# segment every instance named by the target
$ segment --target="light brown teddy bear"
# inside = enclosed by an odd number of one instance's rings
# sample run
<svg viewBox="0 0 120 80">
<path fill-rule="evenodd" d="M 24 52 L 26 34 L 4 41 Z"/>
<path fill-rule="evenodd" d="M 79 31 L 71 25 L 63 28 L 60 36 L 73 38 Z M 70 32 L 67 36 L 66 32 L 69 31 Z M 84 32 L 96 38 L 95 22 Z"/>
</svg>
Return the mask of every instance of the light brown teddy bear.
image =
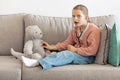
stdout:
<svg viewBox="0 0 120 80">
<path fill-rule="evenodd" d="M 45 50 L 42 45 L 42 40 L 41 39 L 43 35 L 41 30 L 40 29 L 37 25 L 34 25 L 26 27 L 25 31 L 25 35 L 26 39 L 25 42 L 24 49 L 23 53 L 19 52 L 16 52 L 12 47 L 11 50 L 11 54 L 17 58 L 21 60 L 21 56 L 24 56 L 35 59 L 39 59 L 44 57 L 50 53 L 48 51 L 46 54 Z"/>
</svg>

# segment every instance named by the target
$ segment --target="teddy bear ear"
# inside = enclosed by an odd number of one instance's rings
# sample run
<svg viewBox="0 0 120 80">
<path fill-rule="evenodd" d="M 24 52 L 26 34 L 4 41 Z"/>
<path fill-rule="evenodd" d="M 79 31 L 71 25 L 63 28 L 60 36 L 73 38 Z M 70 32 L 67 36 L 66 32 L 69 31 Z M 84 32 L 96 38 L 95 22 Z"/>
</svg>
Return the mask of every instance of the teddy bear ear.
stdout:
<svg viewBox="0 0 120 80">
<path fill-rule="evenodd" d="M 27 32 L 28 31 L 31 29 L 31 26 L 27 26 L 29 27 L 26 27 L 25 31 Z"/>
</svg>

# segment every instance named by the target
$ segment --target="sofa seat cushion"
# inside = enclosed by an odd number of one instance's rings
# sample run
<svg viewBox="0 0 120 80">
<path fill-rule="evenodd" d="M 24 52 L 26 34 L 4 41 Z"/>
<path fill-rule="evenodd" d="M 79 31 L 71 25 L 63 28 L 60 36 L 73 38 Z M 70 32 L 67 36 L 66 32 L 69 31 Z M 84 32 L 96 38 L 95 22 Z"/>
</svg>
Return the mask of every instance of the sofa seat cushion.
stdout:
<svg viewBox="0 0 120 80">
<path fill-rule="evenodd" d="M 88 64 L 86 65 L 68 65 L 59 67 L 55 67 L 47 70 L 42 70 L 42 68 L 40 67 L 28 68 L 23 65 L 23 70 L 22 79 L 25 80 L 119 80 L 120 78 L 119 74 L 120 72 L 120 67 L 117 67 L 117 68 L 110 65 L 106 65 L 92 64 Z"/>
<path fill-rule="evenodd" d="M 0 56 L 0 80 L 21 80 L 21 62 L 18 60 L 11 56 Z"/>
</svg>

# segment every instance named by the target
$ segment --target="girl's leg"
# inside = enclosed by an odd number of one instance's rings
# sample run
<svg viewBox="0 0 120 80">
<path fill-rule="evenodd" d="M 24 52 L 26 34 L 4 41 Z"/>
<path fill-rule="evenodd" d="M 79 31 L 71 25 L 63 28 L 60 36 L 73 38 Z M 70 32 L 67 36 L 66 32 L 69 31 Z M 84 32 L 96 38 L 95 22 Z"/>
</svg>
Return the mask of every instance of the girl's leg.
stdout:
<svg viewBox="0 0 120 80">
<path fill-rule="evenodd" d="M 73 62 L 73 64 L 90 64 L 94 62 L 95 58 L 95 56 L 82 56 L 78 54 L 74 53 L 76 54 L 74 54 L 75 58 Z"/>
<path fill-rule="evenodd" d="M 28 67 L 32 67 L 36 66 L 40 64 L 41 65 L 43 69 L 47 69 L 58 66 L 69 64 L 88 64 L 93 62 L 94 60 L 94 56 L 88 56 L 90 57 L 84 56 L 82 56 L 73 52 L 67 50 L 65 51 L 59 52 L 55 54 L 48 56 L 43 59 L 36 60 L 34 59 L 30 59 L 22 56 L 22 60 L 24 64 Z"/>
<path fill-rule="evenodd" d="M 40 59 L 39 62 L 43 68 L 43 69 L 47 69 L 58 66 L 69 64 L 85 64 L 90 63 L 95 59 L 91 57 L 92 58 L 88 57 L 85 57 L 84 55 L 84 57 L 77 54 L 73 52 L 66 50 L 67 51 L 62 51 L 52 55 L 48 56 L 43 59 Z"/>
</svg>

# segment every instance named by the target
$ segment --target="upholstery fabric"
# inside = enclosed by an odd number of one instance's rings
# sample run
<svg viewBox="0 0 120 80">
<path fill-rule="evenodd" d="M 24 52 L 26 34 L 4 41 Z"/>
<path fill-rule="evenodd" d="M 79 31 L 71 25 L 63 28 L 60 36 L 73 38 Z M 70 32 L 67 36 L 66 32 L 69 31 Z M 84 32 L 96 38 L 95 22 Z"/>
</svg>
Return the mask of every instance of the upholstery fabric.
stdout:
<svg viewBox="0 0 120 80">
<path fill-rule="evenodd" d="M 102 25 L 104 25 L 106 24 L 110 26 L 112 30 L 113 23 L 114 25 L 115 19 L 116 19 L 114 15 L 109 15 L 107 16 L 102 16 L 90 17 L 90 22 L 91 22 L 95 23 L 98 27 Z M 103 27 L 104 27 L 105 26 L 103 26 Z"/>
<path fill-rule="evenodd" d="M 100 64 L 107 64 L 107 60 L 109 47 L 109 43 L 110 31 L 111 30 L 110 26 L 109 26 L 106 24 L 105 24 L 103 29 L 101 31 L 101 39 L 99 49 L 95 59 L 95 63 Z"/>
<path fill-rule="evenodd" d="M 108 33 L 108 29 L 106 25 L 102 30 L 101 28 L 101 33 L 100 44 L 99 49 L 96 56 L 95 61 L 95 63 L 102 64 L 104 64 L 104 61 L 103 61 L 106 47 L 106 43 L 108 38 L 107 37 Z"/>
<path fill-rule="evenodd" d="M 22 66 L 20 61 L 11 56 L 0 56 L 0 80 L 21 80 L 21 74 L 22 74 L 21 70 L 21 66 Z"/>
<path fill-rule="evenodd" d="M 71 18 L 67 18 L 57 17 L 48 17 L 46 16 L 34 15 L 29 14 L 25 16 L 24 19 L 25 23 L 25 27 L 32 25 L 38 25 L 42 31 L 43 33 L 43 37 L 42 39 L 46 41 L 50 44 L 56 44 L 58 42 L 64 41 L 67 37 L 68 36 L 70 31 L 73 26 Z"/>
<path fill-rule="evenodd" d="M 10 15 L 0 15 L 0 55 L 10 55 L 10 49 L 11 47 L 15 49 L 17 51 L 18 51 L 22 52 L 23 42 L 24 37 L 23 39 L 24 34 L 23 19 L 23 14 L 12 14 Z"/>
<path fill-rule="evenodd" d="M 120 79 L 119 72 L 120 74 L 120 70 L 119 69 L 120 67 L 119 67 L 117 68 L 110 65 L 106 65 L 102 66 L 104 65 L 93 64 L 90 64 L 86 65 L 68 65 L 59 67 L 55 67 L 47 70 L 42 70 L 41 67 L 28 68 L 24 66 L 23 67 L 23 75 L 22 73 L 23 79 L 21 80 L 116 80 Z"/>
<path fill-rule="evenodd" d="M 106 64 L 109 62 L 107 61 L 108 59 L 109 48 L 111 47 L 109 47 L 110 35 L 111 27 L 110 26 L 106 24 L 107 30 L 108 30 L 107 35 L 106 43 L 105 47 L 104 56 L 103 63 Z"/>
<path fill-rule="evenodd" d="M 120 35 L 119 31 L 120 31 L 119 25 L 117 25 L 116 22 L 113 26 L 113 27 L 110 34 L 110 46 L 108 58 L 108 62 L 114 66 L 119 66 L 120 62 Z"/>
</svg>

